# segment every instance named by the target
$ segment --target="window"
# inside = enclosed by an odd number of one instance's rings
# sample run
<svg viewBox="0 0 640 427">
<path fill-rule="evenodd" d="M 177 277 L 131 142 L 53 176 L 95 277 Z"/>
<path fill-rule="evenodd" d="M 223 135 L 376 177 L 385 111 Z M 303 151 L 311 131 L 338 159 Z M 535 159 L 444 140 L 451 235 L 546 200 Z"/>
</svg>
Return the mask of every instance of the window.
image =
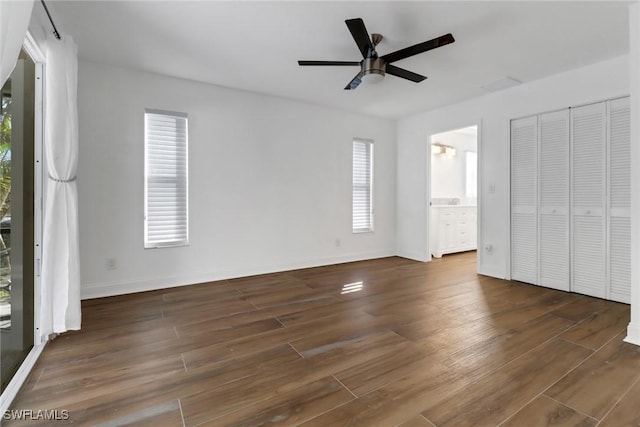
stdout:
<svg viewBox="0 0 640 427">
<path fill-rule="evenodd" d="M 43 107 L 35 94 L 41 93 L 41 68 L 24 48 L 20 53 L 14 69 L 0 90 L 0 361 L 0 390 L 5 397 L 10 381 L 18 379 L 17 372 L 34 345 L 34 297 L 36 278 L 35 266 L 37 257 L 36 244 L 40 239 L 37 226 L 40 219 L 40 212 L 35 202 L 40 194 L 40 187 L 33 179 L 38 170 L 35 165 L 40 155 L 40 141 L 36 136 L 41 123 L 37 111 Z"/>
<path fill-rule="evenodd" d="M 187 114 L 145 109 L 145 223 L 144 242 L 145 248 L 152 248 L 187 245 L 188 241 L 188 121 Z"/>
<path fill-rule="evenodd" d="M 477 198 L 477 152 L 467 151 L 465 154 L 465 164 L 466 182 L 465 186 L 467 198 Z"/>
<path fill-rule="evenodd" d="M 353 165 L 352 188 L 352 223 L 353 233 L 373 231 L 373 210 L 372 195 L 373 141 L 357 139 L 353 140 Z"/>
</svg>

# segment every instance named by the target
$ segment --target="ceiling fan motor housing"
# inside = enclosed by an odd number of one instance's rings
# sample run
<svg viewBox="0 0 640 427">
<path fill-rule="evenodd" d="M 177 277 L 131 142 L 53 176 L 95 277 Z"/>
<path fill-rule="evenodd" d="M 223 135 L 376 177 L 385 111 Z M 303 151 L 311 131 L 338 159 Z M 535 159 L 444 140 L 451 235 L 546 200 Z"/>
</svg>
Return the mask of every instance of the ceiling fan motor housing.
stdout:
<svg viewBox="0 0 640 427">
<path fill-rule="evenodd" d="M 361 71 L 363 82 L 368 81 L 373 83 L 381 80 L 384 78 L 386 70 L 386 65 L 385 61 L 381 58 L 377 57 L 370 57 L 364 59 L 361 64 Z"/>
</svg>

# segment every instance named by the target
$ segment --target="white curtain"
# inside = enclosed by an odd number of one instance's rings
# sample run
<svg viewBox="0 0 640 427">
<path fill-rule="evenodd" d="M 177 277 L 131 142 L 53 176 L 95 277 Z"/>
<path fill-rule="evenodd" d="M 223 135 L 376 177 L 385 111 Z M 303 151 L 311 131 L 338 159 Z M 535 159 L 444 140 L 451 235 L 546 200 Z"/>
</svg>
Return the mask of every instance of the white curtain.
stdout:
<svg viewBox="0 0 640 427">
<path fill-rule="evenodd" d="M 46 200 L 44 214 L 43 239 L 43 259 L 41 307 L 41 335 L 46 338 L 49 334 L 80 329 L 81 320 L 80 299 L 80 278 L 78 224 L 78 207 L 76 177 L 78 154 L 77 85 L 77 46 L 69 35 L 63 35 L 61 40 L 50 37 L 46 44 L 45 149 L 48 178 L 46 182 Z"/>
<path fill-rule="evenodd" d="M 25 38 L 29 23 L 33 6 L 33 0 L 22 0 L 16 1 L 0 0 L 0 87 L 5 83 L 14 68 L 21 48 Z"/>
</svg>

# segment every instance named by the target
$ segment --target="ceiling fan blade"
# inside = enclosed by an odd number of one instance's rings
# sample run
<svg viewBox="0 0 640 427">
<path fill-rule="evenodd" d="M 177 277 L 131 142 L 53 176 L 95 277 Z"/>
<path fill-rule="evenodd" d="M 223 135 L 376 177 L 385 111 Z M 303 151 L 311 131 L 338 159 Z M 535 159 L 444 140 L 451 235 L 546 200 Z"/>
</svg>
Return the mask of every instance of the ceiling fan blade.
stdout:
<svg viewBox="0 0 640 427">
<path fill-rule="evenodd" d="M 353 61 L 325 61 L 303 60 L 299 60 L 298 63 L 301 66 L 359 66 L 361 62 Z"/>
<path fill-rule="evenodd" d="M 454 42 L 455 40 L 450 33 L 434 39 L 408 47 L 382 56 L 382 58 L 386 63 L 390 63 L 416 55 Z"/>
<path fill-rule="evenodd" d="M 412 72 L 402 68 L 400 68 L 390 64 L 386 64 L 386 74 L 390 74 L 402 78 L 418 83 L 426 79 L 427 77 Z"/>
<path fill-rule="evenodd" d="M 353 90 L 357 88 L 360 85 L 361 81 L 361 73 L 358 73 L 349 83 L 344 89 L 347 90 Z"/>
<path fill-rule="evenodd" d="M 355 41 L 364 59 L 368 56 L 369 51 L 375 49 L 368 32 L 362 19 L 360 18 L 346 20 L 345 22 Z"/>
</svg>

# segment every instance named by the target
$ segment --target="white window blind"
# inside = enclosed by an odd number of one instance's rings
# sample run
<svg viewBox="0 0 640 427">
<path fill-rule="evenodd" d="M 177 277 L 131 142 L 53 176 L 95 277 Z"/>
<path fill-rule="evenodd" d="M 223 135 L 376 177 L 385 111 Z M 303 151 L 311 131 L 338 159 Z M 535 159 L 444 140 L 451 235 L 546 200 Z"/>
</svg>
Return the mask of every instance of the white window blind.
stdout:
<svg viewBox="0 0 640 427">
<path fill-rule="evenodd" d="M 352 224 L 353 232 L 365 232 L 373 230 L 373 213 L 372 190 L 372 176 L 373 142 L 368 140 L 353 139 L 353 166 L 352 189 L 352 201 L 353 205 L 352 218 Z"/>
<path fill-rule="evenodd" d="M 187 114 L 147 109 L 145 113 L 145 219 L 144 241 L 145 248 L 152 248 L 184 245 L 188 244 L 188 121 Z"/>
</svg>

